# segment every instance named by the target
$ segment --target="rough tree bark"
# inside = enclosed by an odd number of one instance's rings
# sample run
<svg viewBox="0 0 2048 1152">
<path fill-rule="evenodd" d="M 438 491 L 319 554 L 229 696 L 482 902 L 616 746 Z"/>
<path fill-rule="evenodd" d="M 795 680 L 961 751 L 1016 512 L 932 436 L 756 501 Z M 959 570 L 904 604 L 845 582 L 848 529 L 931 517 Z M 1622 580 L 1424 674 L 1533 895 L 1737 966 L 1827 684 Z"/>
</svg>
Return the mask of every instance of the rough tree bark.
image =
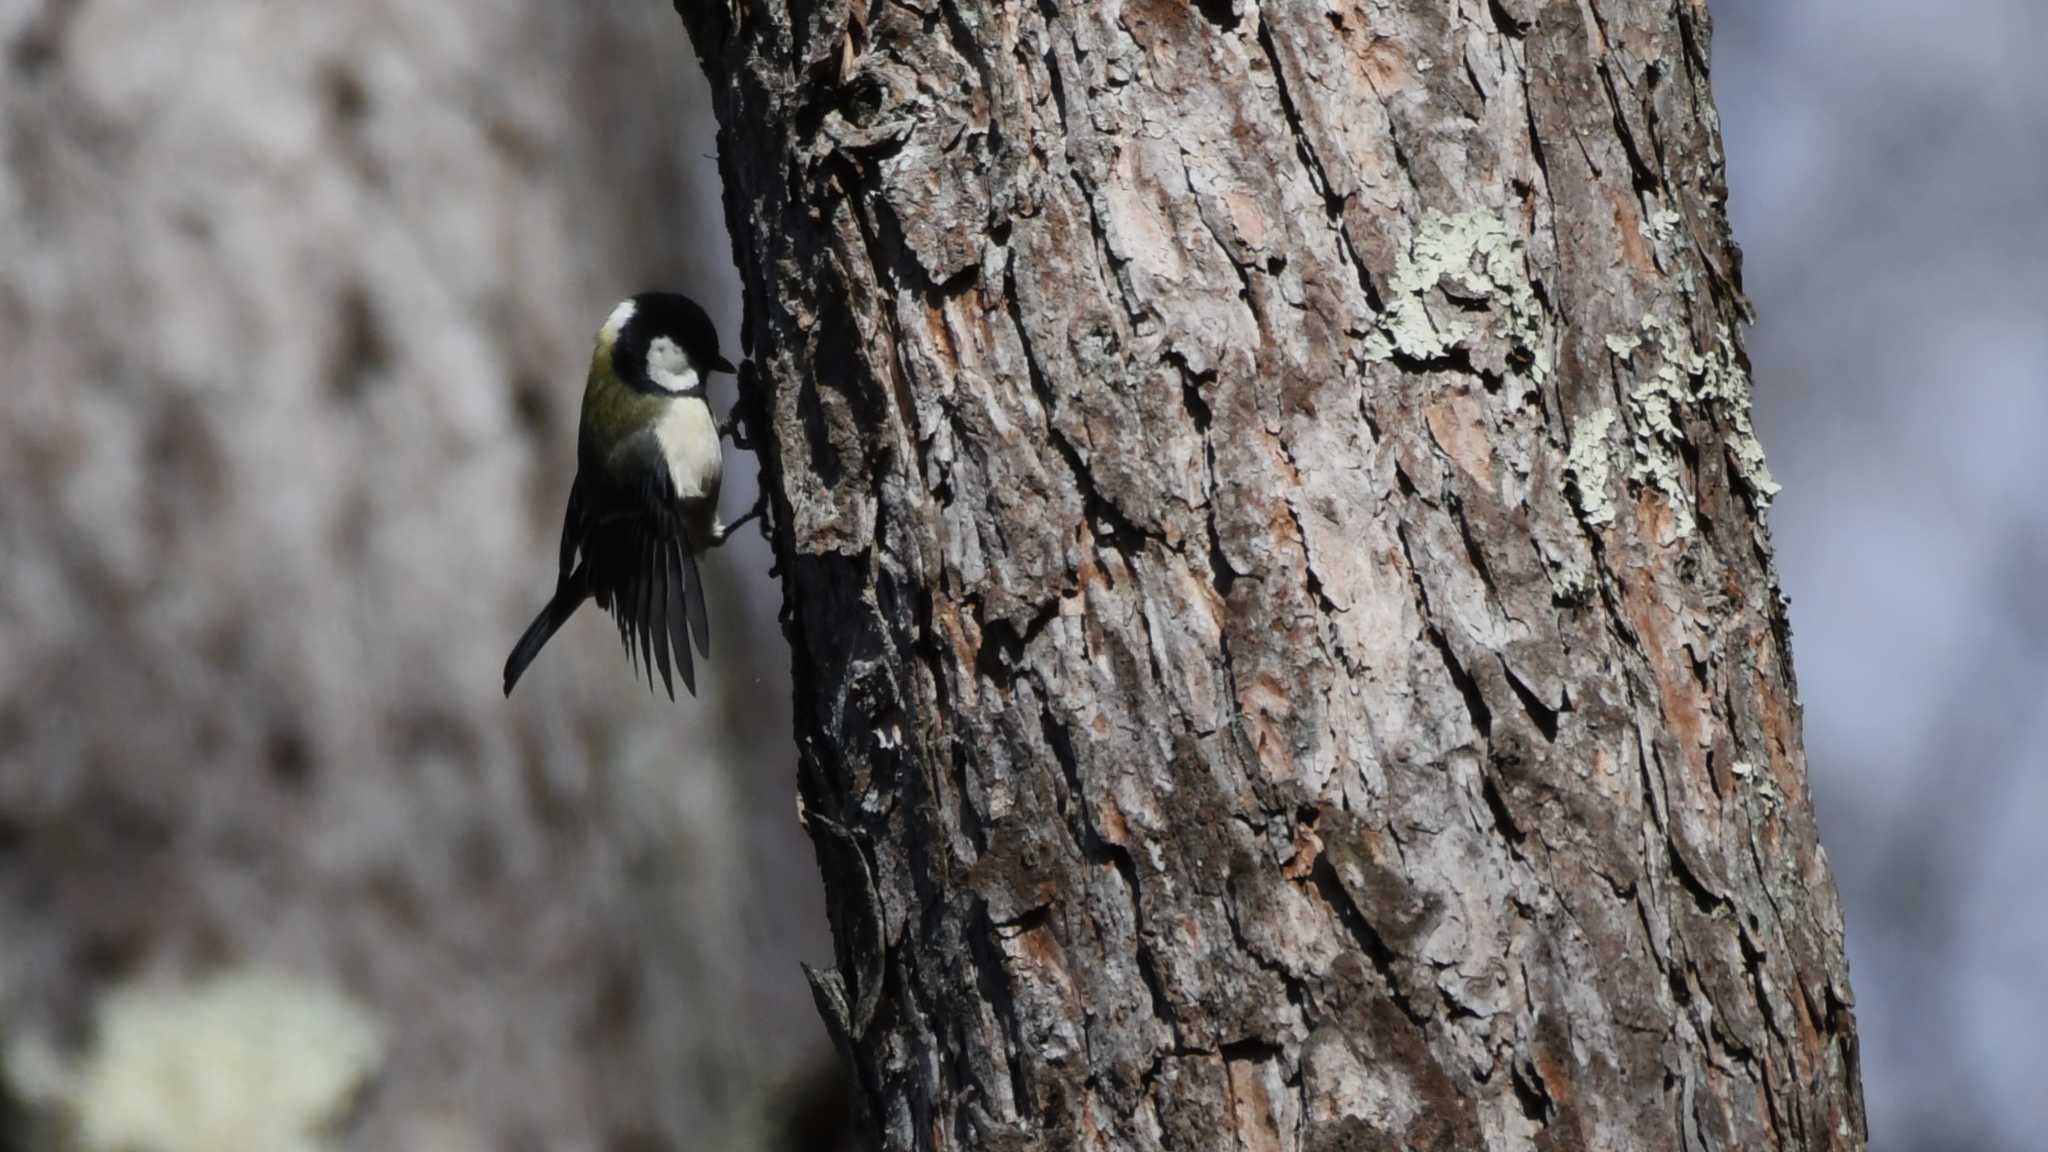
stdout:
<svg viewBox="0 0 2048 1152">
<path fill-rule="evenodd" d="M 1138 0 L 1076 5 L 1016 0 L 679 3 L 716 95 L 728 216 L 746 294 L 747 389 L 774 499 L 807 805 L 833 912 L 839 971 L 813 977 L 883 1148 L 1605 1149 L 1862 1148 L 1865 1137 L 1840 916 L 1810 809 L 1785 615 L 1763 517 L 1773 487 L 1751 428 L 1738 252 L 1730 239 L 1702 0 Z"/>
</svg>

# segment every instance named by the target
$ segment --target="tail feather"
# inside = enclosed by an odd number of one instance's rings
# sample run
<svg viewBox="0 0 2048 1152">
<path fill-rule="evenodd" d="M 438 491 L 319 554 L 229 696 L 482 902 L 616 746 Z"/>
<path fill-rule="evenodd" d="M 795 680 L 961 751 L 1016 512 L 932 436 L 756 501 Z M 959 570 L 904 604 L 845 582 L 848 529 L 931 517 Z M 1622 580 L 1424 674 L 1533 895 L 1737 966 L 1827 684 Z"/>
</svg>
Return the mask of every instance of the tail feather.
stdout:
<svg viewBox="0 0 2048 1152">
<path fill-rule="evenodd" d="M 579 567 L 570 580 L 564 583 L 524 632 L 509 655 L 504 671 L 504 692 L 508 698 L 518 680 L 546 644 L 581 604 L 586 595 L 586 569 Z"/>
<path fill-rule="evenodd" d="M 592 598 L 614 618 L 622 645 L 636 673 L 674 698 L 674 679 L 681 679 L 687 692 L 696 693 L 696 656 L 709 656 L 709 627 L 701 576 L 686 528 L 677 518 L 651 517 L 644 522 L 629 519 L 600 526 L 582 546 L 583 560 L 521 637 L 507 661 L 504 680 L 507 696 L 533 659 L 584 599 Z"/>
</svg>

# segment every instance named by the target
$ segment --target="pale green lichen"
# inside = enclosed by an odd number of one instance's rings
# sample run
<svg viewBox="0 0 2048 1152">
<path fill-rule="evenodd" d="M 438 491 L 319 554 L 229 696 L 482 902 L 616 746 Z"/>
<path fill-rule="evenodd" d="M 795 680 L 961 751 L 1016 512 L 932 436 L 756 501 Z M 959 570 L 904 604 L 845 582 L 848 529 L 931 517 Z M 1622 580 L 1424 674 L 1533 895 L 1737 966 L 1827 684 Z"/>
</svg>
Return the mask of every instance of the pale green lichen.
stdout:
<svg viewBox="0 0 2048 1152">
<path fill-rule="evenodd" d="M 239 972 L 184 987 L 137 986 L 113 992 L 99 1005 L 97 1042 L 77 1072 L 69 1101 L 81 1148 L 95 1152 L 320 1152 L 327 1147 L 326 1132 L 374 1071 L 383 1050 L 377 1027 L 358 1008 L 331 990 L 266 972 Z"/>
<path fill-rule="evenodd" d="M 1677 250 L 1680 226 L 1683 222 L 1682 214 L 1668 208 L 1660 208 L 1650 212 L 1639 227 L 1640 234 L 1653 245 L 1660 256 L 1671 254 Z"/>
<path fill-rule="evenodd" d="M 1644 317 L 1642 326 L 1648 340 L 1660 353 L 1655 367 L 1639 378 L 1629 397 L 1633 423 L 1631 482 L 1662 492 L 1674 515 L 1662 544 L 1689 537 L 1696 526 L 1692 495 L 1685 486 L 1679 449 L 1686 437 L 1677 417 L 1680 407 L 1686 402 L 1697 367 L 1697 354 L 1655 314 Z"/>
<path fill-rule="evenodd" d="M 1761 801 L 1766 809 L 1774 812 L 1782 806 L 1782 798 L 1771 778 L 1756 765 L 1747 761 L 1737 761 L 1730 765 L 1731 773 L 1742 783 L 1748 786 Z"/>
<path fill-rule="evenodd" d="M 1781 489 L 1771 477 L 1753 427 L 1750 383 L 1726 326 L 1717 327 L 1713 349 L 1702 352 L 1688 330 L 1652 313 L 1641 320 L 1640 333 L 1610 334 L 1604 341 L 1609 351 L 1635 368 L 1638 375 L 1628 397 L 1631 432 L 1629 482 L 1661 493 L 1674 513 L 1664 543 L 1688 537 L 1696 527 L 1695 499 L 1686 486 L 1682 456 L 1686 435 L 1681 412 L 1694 405 L 1723 430 L 1729 461 L 1761 513 Z M 1578 457 L 1581 446 L 1575 435 L 1572 453 Z M 1646 349 L 1654 355 L 1637 357 Z"/>
<path fill-rule="evenodd" d="M 1587 525 L 1600 526 L 1613 523 L 1617 517 L 1608 490 L 1611 479 L 1609 434 L 1617 418 L 1613 409 L 1603 408 L 1579 420 L 1575 425 L 1565 465 L 1566 478 L 1571 485 L 1575 505 Z"/>
<path fill-rule="evenodd" d="M 1366 340 L 1365 351 L 1369 359 L 1384 361 L 1399 355 L 1418 360 L 1435 360 L 1480 335 L 1463 315 L 1433 315 L 1428 305 L 1428 292 L 1439 288 L 1459 301 L 1501 303 L 1505 336 L 1526 359 L 1526 374 L 1538 385 L 1547 380 L 1553 369 L 1546 314 L 1529 275 L 1523 245 L 1502 217 L 1480 211 L 1448 215 L 1432 210 L 1426 212 L 1409 247 L 1390 279 L 1388 297 L 1377 328 Z"/>
<path fill-rule="evenodd" d="M 1665 366 L 1659 376 L 1669 382 L 1674 367 L 1709 414 L 1725 429 L 1724 442 L 1738 475 L 1750 491 L 1759 511 L 1767 510 L 1773 498 L 1782 490 L 1768 471 L 1764 450 L 1754 431 L 1751 382 L 1736 351 L 1732 333 L 1725 324 L 1716 326 L 1713 350 L 1704 353 L 1695 346 L 1689 334 L 1650 316 L 1642 322 L 1664 353 Z"/>
<path fill-rule="evenodd" d="M 1638 232 L 1650 245 L 1658 267 L 1674 274 L 1680 293 L 1690 299 L 1698 288 L 1698 272 L 1696 262 L 1681 258 L 1690 238 L 1683 230 L 1685 218 L 1680 212 L 1668 207 L 1651 208 L 1638 224 Z"/>
<path fill-rule="evenodd" d="M 1714 405 L 1728 429 L 1726 444 L 1738 474 L 1750 490 L 1759 511 L 1767 510 L 1782 488 L 1773 478 L 1766 463 L 1765 451 L 1753 427 L 1753 393 L 1750 379 L 1736 352 L 1732 332 L 1725 325 L 1717 327 L 1715 353 L 1698 391 L 1703 400 Z"/>
<path fill-rule="evenodd" d="M 1738 471 L 1752 492 L 1759 510 L 1767 510 L 1776 496 L 1782 492 L 1782 486 L 1775 481 L 1768 467 L 1764 447 L 1751 429 L 1745 427 L 1731 434 L 1729 442 L 1730 453 Z"/>
</svg>

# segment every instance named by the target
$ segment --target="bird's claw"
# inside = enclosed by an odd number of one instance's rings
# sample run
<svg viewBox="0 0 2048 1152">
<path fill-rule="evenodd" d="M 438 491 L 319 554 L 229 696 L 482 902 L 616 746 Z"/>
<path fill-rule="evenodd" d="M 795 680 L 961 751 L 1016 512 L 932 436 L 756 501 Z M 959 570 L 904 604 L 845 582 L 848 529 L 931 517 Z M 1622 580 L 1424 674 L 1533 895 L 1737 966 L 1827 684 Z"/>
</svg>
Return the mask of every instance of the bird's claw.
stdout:
<svg viewBox="0 0 2048 1152">
<path fill-rule="evenodd" d="M 718 430 L 721 437 L 728 439 L 738 448 L 749 451 L 753 449 L 751 438 L 747 433 L 744 420 L 735 413 L 729 415 L 718 422 Z"/>
<path fill-rule="evenodd" d="M 717 525 L 713 531 L 711 545 L 715 547 L 724 544 L 740 526 L 764 516 L 768 495 L 764 492 L 757 496 L 755 503 L 743 514 L 731 522 Z"/>
</svg>

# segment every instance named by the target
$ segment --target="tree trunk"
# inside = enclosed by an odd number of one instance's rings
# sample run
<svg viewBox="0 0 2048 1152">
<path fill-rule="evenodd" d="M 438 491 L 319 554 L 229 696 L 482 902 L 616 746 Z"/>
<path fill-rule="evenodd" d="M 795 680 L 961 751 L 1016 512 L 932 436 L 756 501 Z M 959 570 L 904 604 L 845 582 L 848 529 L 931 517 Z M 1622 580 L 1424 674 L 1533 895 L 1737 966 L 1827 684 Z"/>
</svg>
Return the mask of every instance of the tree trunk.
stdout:
<svg viewBox="0 0 2048 1152">
<path fill-rule="evenodd" d="M 766 465 L 794 667 L 802 789 L 832 908 L 839 972 L 813 976 L 883 1149 L 1861 1149 L 1865 1139 L 1841 920 L 1809 804 L 1788 633 L 1763 517 L 1773 487 L 1751 428 L 1738 251 L 1730 240 L 1701 0 L 1338 0 L 735 2 L 681 5 L 717 100 L 728 215 L 746 295 L 749 413 Z"/>
</svg>

